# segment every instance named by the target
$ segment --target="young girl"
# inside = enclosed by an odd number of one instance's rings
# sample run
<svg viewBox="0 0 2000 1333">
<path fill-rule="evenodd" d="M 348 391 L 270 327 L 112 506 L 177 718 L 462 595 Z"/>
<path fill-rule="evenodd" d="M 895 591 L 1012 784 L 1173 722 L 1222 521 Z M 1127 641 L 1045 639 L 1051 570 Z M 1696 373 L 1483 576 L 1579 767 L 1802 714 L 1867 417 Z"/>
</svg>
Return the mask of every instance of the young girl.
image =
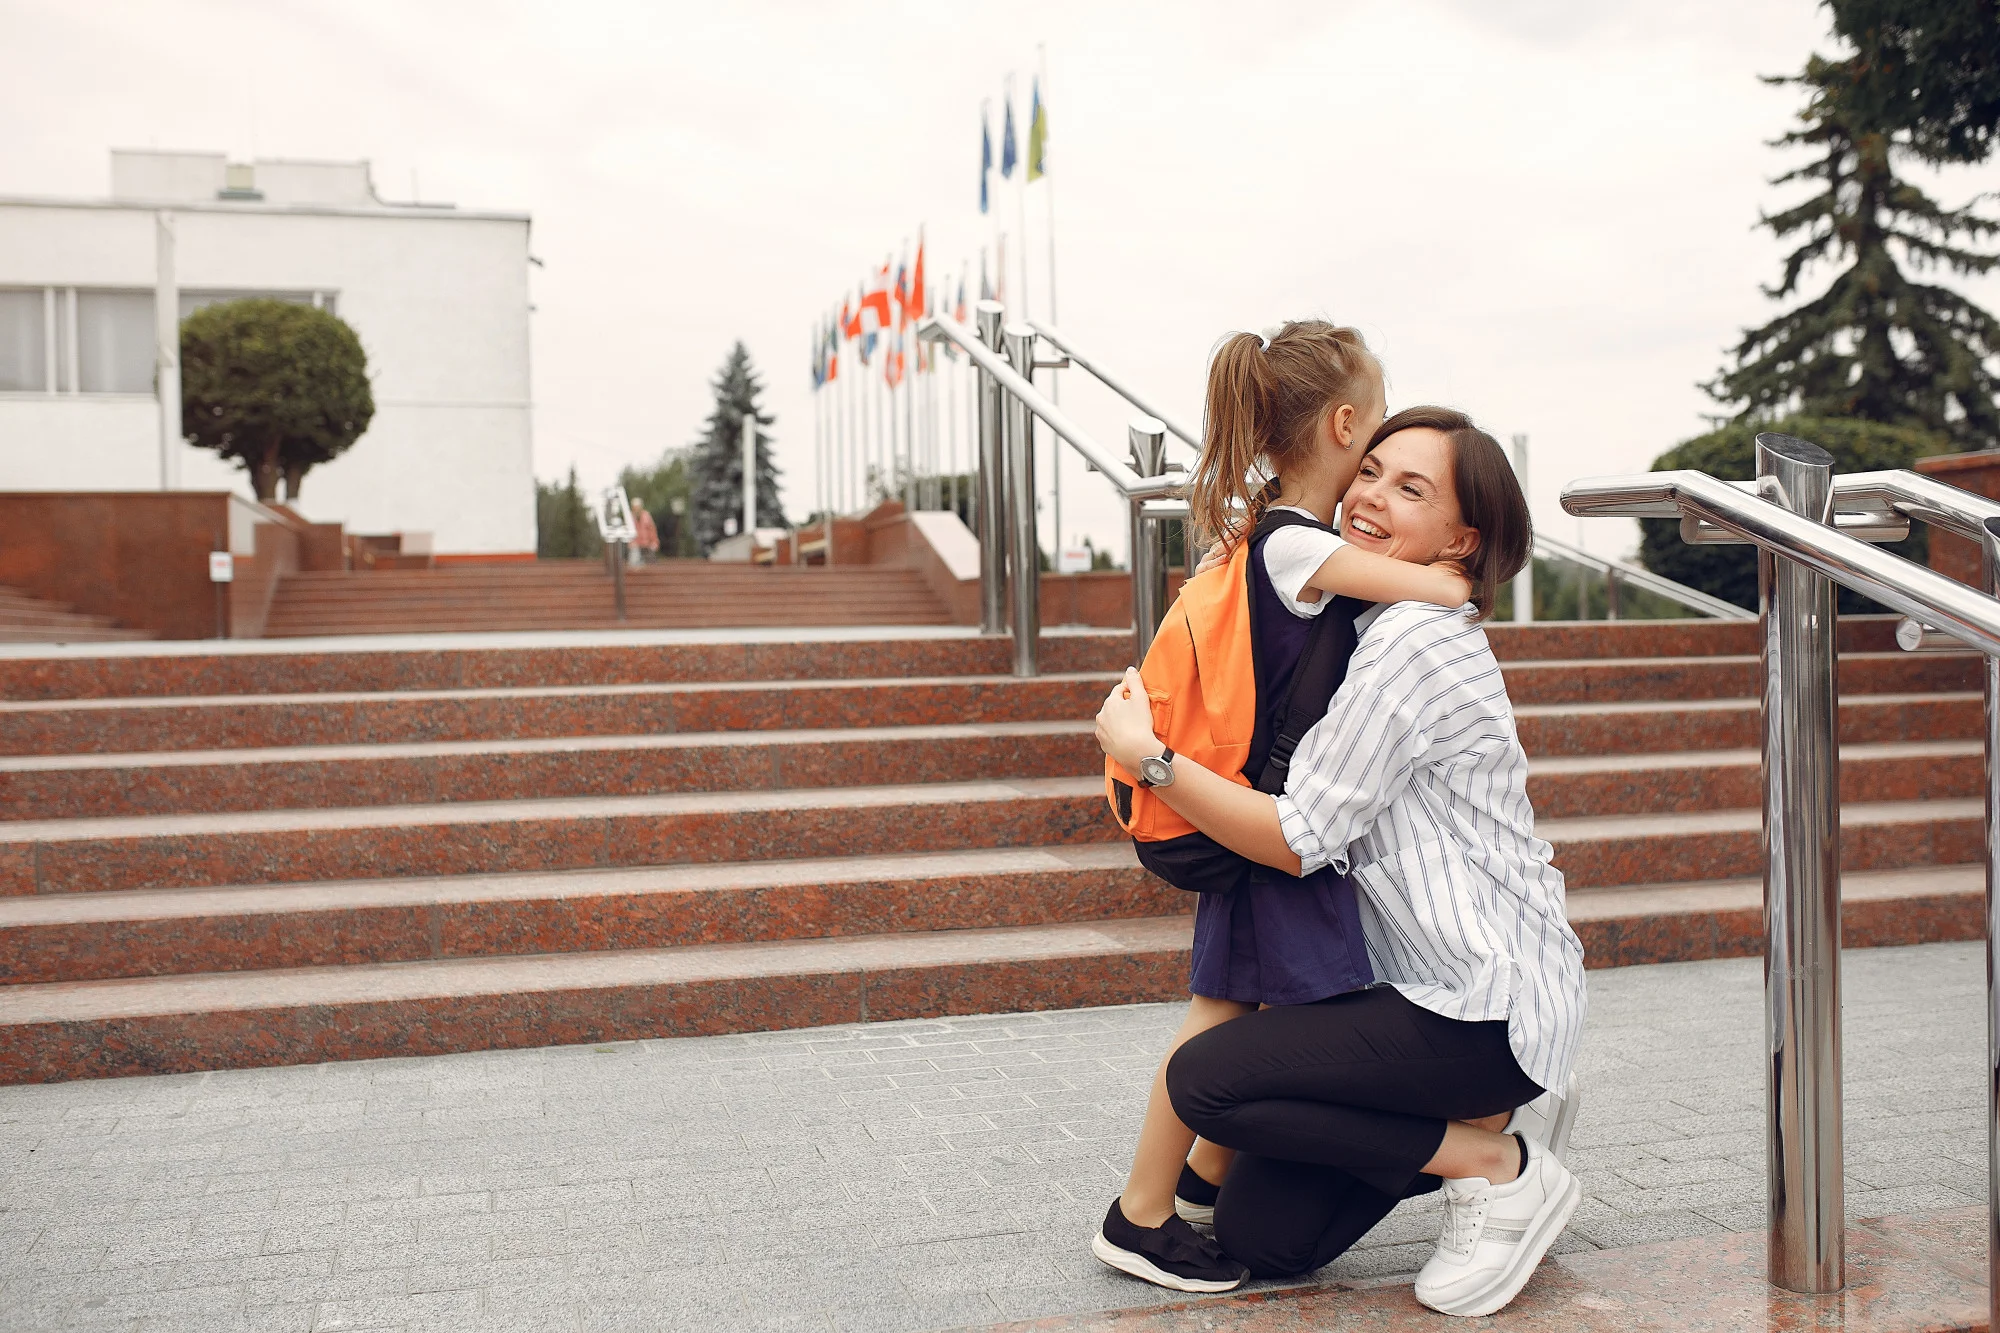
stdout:
<svg viewBox="0 0 2000 1333">
<path fill-rule="evenodd" d="M 1238 333 L 1225 340 L 1211 364 L 1206 395 L 1204 448 L 1189 488 L 1194 524 L 1230 545 L 1251 539 L 1252 606 L 1267 653 L 1261 679 L 1287 681 L 1316 615 L 1352 614 L 1373 602 L 1425 601 L 1456 608 L 1468 600 L 1471 584 L 1450 560 L 1426 567 L 1349 547 L 1330 528 L 1339 500 L 1353 482 L 1386 407 L 1381 368 L 1356 330 L 1311 320 L 1286 323 L 1274 336 Z M 1260 867 L 1241 889 L 1198 895 L 1189 1011 L 1172 1045 L 1263 1005 L 1303 1005 L 1371 983 L 1353 887 L 1331 868 L 1298 878 Z M 1208 1220 L 1231 1153 L 1196 1138 L 1175 1116 L 1165 1091 L 1165 1059 L 1153 1084 L 1129 1179 L 1091 1245 L 1106 1264 L 1167 1288 L 1200 1292 L 1231 1290 L 1247 1273 L 1187 1223 Z M 1313 521 L 1253 537 L 1259 518 L 1271 507 L 1292 508 Z M 1255 468 L 1271 479 L 1259 489 L 1249 478 Z"/>
</svg>

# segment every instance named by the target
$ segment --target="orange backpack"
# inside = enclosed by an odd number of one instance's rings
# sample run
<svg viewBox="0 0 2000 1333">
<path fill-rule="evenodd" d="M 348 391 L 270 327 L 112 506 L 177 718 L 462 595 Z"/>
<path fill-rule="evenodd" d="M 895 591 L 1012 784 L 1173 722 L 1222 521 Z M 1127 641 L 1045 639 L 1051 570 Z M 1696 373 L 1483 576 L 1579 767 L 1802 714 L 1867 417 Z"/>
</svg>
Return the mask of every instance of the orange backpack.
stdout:
<svg viewBox="0 0 2000 1333">
<path fill-rule="evenodd" d="M 1141 666 L 1157 734 L 1174 751 L 1239 784 L 1275 794 L 1282 792 L 1292 753 L 1307 730 L 1323 716 L 1344 675 L 1356 641 L 1353 617 L 1368 604 L 1341 596 L 1314 620 L 1296 664 L 1269 661 L 1274 653 L 1262 643 L 1256 613 L 1252 560 L 1261 538 L 1284 526 L 1326 527 L 1294 511 L 1268 511 L 1248 538 L 1237 543 L 1227 563 L 1188 580 L 1167 612 Z M 1113 760 L 1106 758 L 1106 793 L 1114 818 L 1135 842 L 1141 862 L 1158 877 L 1189 891 L 1227 891 L 1243 884 L 1257 865 L 1204 835 Z M 1282 699 L 1266 699 L 1262 682 L 1279 676 L 1291 665 L 1290 686 Z M 1259 772 L 1253 784 L 1247 769 Z"/>
</svg>

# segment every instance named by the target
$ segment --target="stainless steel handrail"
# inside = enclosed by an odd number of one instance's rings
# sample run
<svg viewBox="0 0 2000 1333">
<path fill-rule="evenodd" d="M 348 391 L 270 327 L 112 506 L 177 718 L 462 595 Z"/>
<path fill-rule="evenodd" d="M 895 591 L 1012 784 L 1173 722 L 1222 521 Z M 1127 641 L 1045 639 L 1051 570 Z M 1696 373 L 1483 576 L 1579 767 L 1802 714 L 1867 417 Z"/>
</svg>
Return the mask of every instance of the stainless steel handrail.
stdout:
<svg viewBox="0 0 2000 1333">
<path fill-rule="evenodd" d="M 1766 1015 L 1770 1210 L 1769 1275 L 1773 1284 L 1796 1291 L 1831 1292 L 1844 1284 L 1844 1188 L 1841 1120 L 1839 810 L 1834 582 L 1852 588 L 1930 624 L 1937 624 L 1986 654 L 1987 731 L 1989 1189 L 1989 1299 L 2000 1318 L 2000 995 L 1994 988 L 1994 869 L 2000 862 L 1996 816 L 2000 816 L 2000 708 L 2000 602 L 1836 529 L 1835 501 L 1875 512 L 1882 533 L 1913 517 L 1962 530 L 1977 517 L 1989 589 L 2000 566 L 2000 522 L 1923 479 L 1903 474 L 1866 474 L 1836 486 L 1830 454 L 1804 441 L 1769 433 L 1758 436 L 1755 493 L 1694 471 L 1582 480 L 1565 487 L 1562 504 L 1573 515 L 1681 516 L 1684 535 L 1701 539 L 1703 523 L 1759 546 L 1762 688 Z"/>
<path fill-rule="evenodd" d="M 1039 567 L 1032 421 L 1037 417 L 1116 487 L 1129 508 L 1135 658 L 1142 659 L 1165 607 L 1165 522 L 1186 515 L 1184 502 L 1177 515 L 1158 511 L 1181 494 L 1186 474 L 1166 469 L 1162 450 L 1169 426 L 1147 414 L 1134 420 L 1127 433 L 1137 471 L 1099 443 L 1034 387 L 1037 338 L 1056 339 L 1037 325 L 1007 325 L 1002 305 L 983 300 L 977 308 L 978 334 L 946 316 L 926 316 L 916 325 L 919 339 L 949 342 L 964 351 L 980 373 L 980 480 L 982 633 L 1000 633 L 1004 609 L 1013 641 L 1013 665 L 1016 675 L 1035 676 L 1039 669 Z M 1015 579 L 1010 609 L 1005 582 L 1010 565 Z"/>
<path fill-rule="evenodd" d="M 1670 579 L 1630 562 L 1595 555 L 1584 549 L 1538 532 L 1533 538 L 1536 548 L 1620 580 L 1629 585 L 1665 598 L 1708 617 L 1727 620 L 1755 620 L 1756 613 Z"/>
<path fill-rule="evenodd" d="M 1584 479 L 1565 486 L 1562 501 L 1566 512 L 1577 515 L 1661 517 L 1670 504 L 1684 517 L 1695 517 L 1802 564 L 1817 573 L 1908 615 L 1939 627 L 1983 651 L 2000 654 L 2000 605 L 1965 585 L 1744 490 L 1745 484 L 1725 482 L 1696 471 L 1671 471 L 1628 476 Z"/>
<path fill-rule="evenodd" d="M 1200 453 L 1201 439 L 1175 422 L 1172 418 L 1115 378 L 1102 365 L 1087 357 L 1066 337 L 1049 325 L 1037 320 L 1027 319 L 1027 325 L 1064 355 L 1077 367 L 1081 368 L 1141 412 L 1160 421 L 1166 430 Z"/>
</svg>

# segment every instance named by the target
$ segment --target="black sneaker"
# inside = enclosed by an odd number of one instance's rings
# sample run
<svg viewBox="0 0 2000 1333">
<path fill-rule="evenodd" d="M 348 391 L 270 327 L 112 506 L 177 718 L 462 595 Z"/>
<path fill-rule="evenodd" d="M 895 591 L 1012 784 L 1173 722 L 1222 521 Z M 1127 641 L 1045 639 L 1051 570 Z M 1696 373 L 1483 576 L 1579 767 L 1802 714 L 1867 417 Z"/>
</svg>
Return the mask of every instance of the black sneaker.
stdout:
<svg viewBox="0 0 2000 1333">
<path fill-rule="evenodd" d="M 1220 1187 L 1205 1180 L 1189 1165 L 1184 1164 L 1175 1192 L 1174 1205 L 1176 1214 L 1186 1222 L 1201 1225 L 1213 1225 L 1215 1204 Z"/>
<path fill-rule="evenodd" d="M 1117 1199 L 1113 1201 L 1091 1246 L 1094 1254 L 1105 1264 L 1162 1287 L 1180 1291 L 1204 1293 L 1228 1291 L 1238 1286 L 1248 1275 L 1248 1269 L 1224 1256 L 1216 1244 L 1199 1234 L 1178 1216 L 1170 1216 L 1160 1227 L 1140 1227 L 1127 1220 Z"/>
</svg>

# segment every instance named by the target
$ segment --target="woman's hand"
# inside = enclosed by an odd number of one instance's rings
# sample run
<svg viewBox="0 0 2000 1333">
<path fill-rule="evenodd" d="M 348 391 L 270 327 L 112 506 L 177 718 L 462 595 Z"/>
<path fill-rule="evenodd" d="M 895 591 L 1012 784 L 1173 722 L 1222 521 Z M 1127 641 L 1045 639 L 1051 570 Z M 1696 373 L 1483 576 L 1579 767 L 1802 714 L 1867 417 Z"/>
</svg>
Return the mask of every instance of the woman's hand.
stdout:
<svg viewBox="0 0 2000 1333">
<path fill-rule="evenodd" d="M 1095 737 L 1103 752 L 1130 772 L 1136 772 L 1139 759 L 1159 754 L 1162 745 L 1154 733 L 1151 704 L 1138 670 L 1128 667 L 1119 683 L 1112 688 L 1095 719 Z"/>
<path fill-rule="evenodd" d="M 1453 586 L 1459 591 L 1459 604 L 1471 600 L 1472 592 L 1472 585 L 1467 571 L 1461 563 L 1455 560 L 1439 560 L 1430 563 L 1429 568 L 1447 576 L 1453 580 Z"/>
<path fill-rule="evenodd" d="M 1219 565 L 1225 563 L 1228 557 L 1228 550 L 1224 542 L 1217 540 L 1208 550 L 1196 568 L 1196 575 L 1202 574 Z"/>
</svg>

